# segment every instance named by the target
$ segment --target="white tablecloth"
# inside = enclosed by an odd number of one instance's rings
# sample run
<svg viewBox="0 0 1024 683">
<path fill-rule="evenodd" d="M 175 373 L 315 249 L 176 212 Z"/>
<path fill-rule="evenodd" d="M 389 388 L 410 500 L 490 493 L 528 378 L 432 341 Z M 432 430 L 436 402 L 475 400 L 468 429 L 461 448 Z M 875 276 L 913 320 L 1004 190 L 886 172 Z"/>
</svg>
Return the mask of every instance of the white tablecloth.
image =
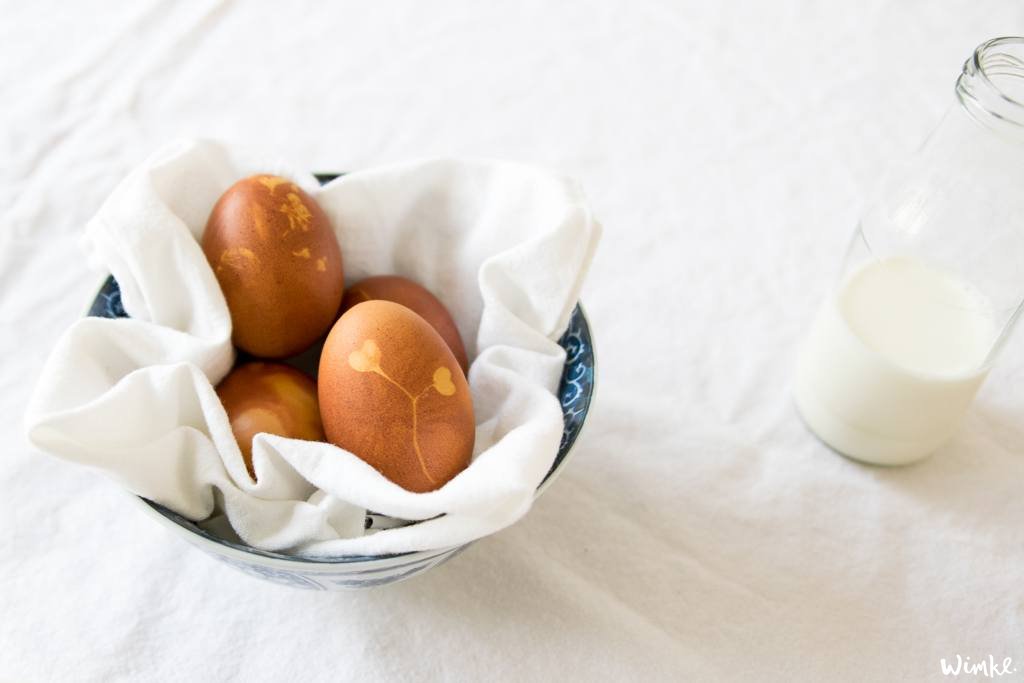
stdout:
<svg viewBox="0 0 1024 683">
<path fill-rule="evenodd" d="M 970 50 L 989 36 L 1024 33 L 1024 9 L 1015 1 L 786 2 L 396 3 L 125 3 L 120 11 L 99 11 L 82 3 L 6 3 L 0 17 L 0 423 L 0 680 L 823 680 L 941 680 L 940 659 L 1011 657 L 1024 677 L 1024 339 L 1015 338 L 955 441 L 920 466 L 891 470 L 862 467 L 831 453 L 797 419 L 789 395 L 795 350 L 885 160 L 912 151 L 953 100 L 952 83 Z M 31 451 L 19 426 L 27 395 L 56 336 L 83 311 L 100 281 L 76 249 L 77 232 L 124 173 L 169 138 L 200 135 L 258 148 L 312 170 L 332 171 L 438 154 L 503 157 L 547 165 L 579 178 L 607 229 L 584 296 L 598 344 L 599 396 L 572 463 L 525 520 L 418 579 L 382 589 L 350 594 L 307 593 L 263 583 L 210 560 L 139 515 L 116 488 L 98 475 Z"/>
</svg>

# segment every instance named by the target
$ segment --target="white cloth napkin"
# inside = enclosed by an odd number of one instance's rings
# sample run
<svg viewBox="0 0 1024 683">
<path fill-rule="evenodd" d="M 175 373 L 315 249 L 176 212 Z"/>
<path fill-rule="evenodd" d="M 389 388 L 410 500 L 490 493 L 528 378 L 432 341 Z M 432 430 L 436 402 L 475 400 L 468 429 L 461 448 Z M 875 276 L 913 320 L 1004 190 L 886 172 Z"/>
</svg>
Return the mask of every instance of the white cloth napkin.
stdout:
<svg viewBox="0 0 1024 683">
<path fill-rule="evenodd" d="M 212 142 L 182 142 L 161 150 L 126 178 L 87 225 L 83 243 L 93 262 L 117 278 L 129 319 L 82 318 L 61 337 L 42 374 L 25 418 L 29 437 L 36 446 L 62 458 L 101 469 L 131 491 L 198 521 L 221 508 L 240 537 L 251 546 L 312 556 L 382 553 L 447 547 L 476 539 L 513 523 L 530 509 L 536 488 L 556 455 L 563 424 L 556 392 L 565 353 L 555 342 L 566 326 L 601 232 L 576 185 L 542 170 L 510 163 L 458 160 L 424 161 L 352 173 L 319 188 L 311 176 L 289 172 L 278 164 L 244 160 Z M 252 445 L 257 484 L 249 478 L 214 387 L 233 365 L 230 318 L 220 289 L 197 242 L 215 200 L 234 180 L 259 171 L 286 174 L 313 194 L 329 215 L 341 245 L 347 282 L 375 274 L 399 273 L 422 283 L 445 303 L 458 324 L 472 361 L 469 377 L 477 422 L 475 456 L 469 467 L 436 492 L 415 495 L 391 483 L 357 457 L 331 445 L 259 434 Z M 366 509 L 403 519 L 429 521 L 363 535 L 363 516 Z"/>
</svg>

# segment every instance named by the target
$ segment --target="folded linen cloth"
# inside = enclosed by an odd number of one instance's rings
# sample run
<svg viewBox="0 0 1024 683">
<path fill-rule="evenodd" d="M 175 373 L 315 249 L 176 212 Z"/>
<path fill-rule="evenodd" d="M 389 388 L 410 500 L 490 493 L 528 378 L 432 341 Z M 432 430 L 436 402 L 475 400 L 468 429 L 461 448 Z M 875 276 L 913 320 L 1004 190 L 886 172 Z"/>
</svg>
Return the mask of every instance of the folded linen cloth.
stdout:
<svg viewBox="0 0 1024 683">
<path fill-rule="evenodd" d="M 516 521 L 531 507 L 535 489 L 553 462 L 563 427 L 556 393 L 565 354 L 556 341 L 567 325 L 601 231 L 576 185 L 542 170 L 512 163 L 449 159 L 402 164 L 348 174 L 321 188 L 310 175 L 291 172 L 280 165 L 245 159 L 218 144 L 188 140 L 160 150 L 124 180 L 86 227 L 83 244 L 93 264 L 115 275 L 129 319 L 82 318 L 67 330 L 48 359 L 25 417 L 29 438 L 37 447 L 62 458 L 98 468 L 132 491 L 198 522 L 221 510 L 241 539 L 253 547 L 310 556 L 389 553 L 449 547 L 490 534 Z M 400 489 L 354 455 L 334 446 L 260 434 L 253 441 L 253 462 L 258 482 L 250 480 L 214 387 L 234 363 L 230 318 L 222 293 L 198 243 L 213 203 L 235 180 L 260 171 L 288 176 L 313 195 L 329 216 L 340 243 L 348 283 L 375 274 L 399 273 L 424 285 L 449 307 L 473 360 L 469 376 L 477 424 L 476 444 L 472 464 L 438 491 L 418 494 Z M 366 534 L 362 525 L 366 510 L 421 523 Z"/>
</svg>

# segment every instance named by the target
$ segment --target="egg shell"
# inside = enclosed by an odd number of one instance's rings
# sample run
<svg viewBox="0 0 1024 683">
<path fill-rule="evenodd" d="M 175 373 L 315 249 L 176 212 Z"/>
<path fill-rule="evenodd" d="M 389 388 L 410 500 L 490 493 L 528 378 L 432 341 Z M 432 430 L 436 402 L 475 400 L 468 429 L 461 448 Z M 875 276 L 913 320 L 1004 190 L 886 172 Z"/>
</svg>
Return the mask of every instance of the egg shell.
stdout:
<svg viewBox="0 0 1024 683">
<path fill-rule="evenodd" d="M 305 374 L 289 366 L 278 363 L 252 362 L 240 365 L 227 375 L 215 389 L 224 407 L 250 476 L 256 479 L 252 461 L 252 442 L 254 435 L 261 432 L 310 441 L 325 441 L 325 436 L 318 408 L 316 383 Z"/>
<path fill-rule="evenodd" d="M 470 463 L 475 435 L 475 424 L 469 386 L 451 350 L 435 329 L 421 317 L 405 306 L 388 301 L 374 300 L 353 305 L 336 323 L 329 334 L 321 356 L 318 383 L 321 413 L 328 440 L 360 457 L 397 485 L 414 492 L 427 492 L 441 487 Z"/>
<path fill-rule="evenodd" d="M 328 218 L 316 201 L 293 182 L 276 176 L 258 175 L 238 181 L 222 195 L 212 210 L 202 238 L 202 248 L 223 291 L 232 320 L 234 345 L 260 358 L 282 358 L 300 352 L 321 337 L 336 319 L 343 293 L 344 279 L 341 250 Z"/>
<path fill-rule="evenodd" d="M 456 324 L 447 309 L 431 292 L 421 285 L 409 279 L 395 275 L 372 276 L 353 284 L 346 289 L 342 303 L 342 313 L 359 303 L 372 300 L 386 300 L 406 306 L 426 320 L 443 338 L 451 350 L 464 373 L 468 374 L 469 363 L 463 343 Z"/>
</svg>

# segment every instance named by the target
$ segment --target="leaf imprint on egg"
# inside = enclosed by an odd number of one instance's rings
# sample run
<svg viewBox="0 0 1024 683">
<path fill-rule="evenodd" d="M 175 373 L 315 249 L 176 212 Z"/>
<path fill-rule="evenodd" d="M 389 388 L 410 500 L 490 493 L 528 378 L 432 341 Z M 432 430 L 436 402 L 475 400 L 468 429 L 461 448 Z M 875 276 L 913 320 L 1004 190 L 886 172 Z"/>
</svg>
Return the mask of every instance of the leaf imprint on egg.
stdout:
<svg viewBox="0 0 1024 683">
<path fill-rule="evenodd" d="M 312 215 L 308 208 L 303 202 L 300 196 L 294 192 L 289 192 L 286 196 L 286 201 L 279 206 L 277 210 L 285 215 L 287 218 L 289 226 L 281 235 L 282 238 L 287 236 L 291 233 L 297 231 L 308 232 L 310 228 L 310 222 Z"/>
<path fill-rule="evenodd" d="M 348 358 L 349 367 L 360 373 L 371 372 L 378 375 L 397 388 L 409 399 L 412 413 L 412 444 L 423 473 L 432 485 L 437 483 L 428 471 L 418 443 L 418 401 L 433 388 L 440 396 L 448 397 L 455 394 L 456 390 L 450 369 L 444 366 L 438 367 L 433 373 L 431 383 L 415 395 L 388 375 L 381 367 L 381 350 L 374 340 L 366 339 L 360 348 L 351 352 Z"/>
<path fill-rule="evenodd" d="M 289 181 L 283 178 L 275 176 L 265 175 L 259 177 L 257 180 L 269 190 L 271 194 L 273 194 L 277 186 L 284 183 L 289 183 Z"/>
<path fill-rule="evenodd" d="M 226 267 L 237 271 L 241 271 L 248 267 L 254 267 L 259 265 L 259 258 L 249 249 L 245 247 L 235 247 L 223 250 L 215 270 L 218 273 L 222 272 Z"/>
</svg>

